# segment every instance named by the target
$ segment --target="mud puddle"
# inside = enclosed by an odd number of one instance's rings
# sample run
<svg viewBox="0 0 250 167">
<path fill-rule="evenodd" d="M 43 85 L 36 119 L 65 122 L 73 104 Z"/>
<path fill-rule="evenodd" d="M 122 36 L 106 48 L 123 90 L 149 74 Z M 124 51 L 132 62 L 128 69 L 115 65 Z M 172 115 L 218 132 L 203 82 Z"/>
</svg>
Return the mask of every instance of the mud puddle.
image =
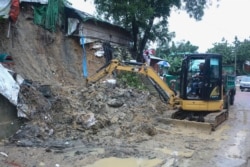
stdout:
<svg viewBox="0 0 250 167">
<path fill-rule="evenodd" d="M 154 167 L 161 164 L 162 162 L 162 160 L 160 159 L 150 159 L 132 158 L 123 158 L 109 157 L 111 158 L 107 158 L 101 159 L 97 161 L 93 164 L 85 166 L 86 167 L 120 167 Z"/>
</svg>

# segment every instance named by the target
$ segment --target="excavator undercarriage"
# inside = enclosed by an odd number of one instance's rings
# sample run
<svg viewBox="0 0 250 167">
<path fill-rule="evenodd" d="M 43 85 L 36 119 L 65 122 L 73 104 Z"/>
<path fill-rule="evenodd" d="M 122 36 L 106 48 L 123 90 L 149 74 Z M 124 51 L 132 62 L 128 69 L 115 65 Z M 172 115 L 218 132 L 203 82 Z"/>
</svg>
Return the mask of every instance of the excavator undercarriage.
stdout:
<svg viewBox="0 0 250 167">
<path fill-rule="evenodd" d="M 202 128 L 206 127 L 208 130 L 215 131 L 218 126 L 228 119 L 229 113 L 229 104 L 225 106 L 226 108 L 216 111 L 192 111 L 182 110 L 181 107 L 183 107 L 179 104 L 185 100 L 176 97 L 175 102 L 176 102 L 174 106 L 169 106 L 173 108 L 172 109 L 165 112 L 167 113 L 164 118 L 161 119 L 171 119 L 171 123 L 177 125 L 175 124 L 181 125 L 185 125 L 185 127 L 194 127 L 198 128 L 202 127 Z M 160 98 L 164 101 L 167 99 L 161 91 L 162 91 L 156 83 L 155 82 L 155 87 L 158 91 Z M 197 102 L 198 101 L 194 101 L 193 103 Z"/>
</svg>

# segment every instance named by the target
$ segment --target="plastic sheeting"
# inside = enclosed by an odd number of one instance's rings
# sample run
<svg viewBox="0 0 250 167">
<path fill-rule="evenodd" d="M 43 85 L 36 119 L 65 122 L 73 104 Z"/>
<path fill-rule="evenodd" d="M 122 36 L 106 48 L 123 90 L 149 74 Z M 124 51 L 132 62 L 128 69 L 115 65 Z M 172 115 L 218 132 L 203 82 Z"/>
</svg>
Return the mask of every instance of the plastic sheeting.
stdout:
<svg viewBox="0 0 250 167">
<path fill-rule="evenodd" d="M 68 30 L 67 35 L 72 35 L 74 32 L 74 30 L 75 32 L 79 23 L 79 20 L 74 18 L 68 18 Z"/>
<path fill-rule="evenodd" d="M 50 31 L 55 32 L 56 30 L 56 26 L 58 21 L 59 15 L 59 5 L 61 5 L 57 2 L 60 0 L 53 0 L 49 1 L 48 5 L 44 5 L 38 6 L 34 8 L 34 23 L 41 26 Z"/>
<path fill-rule="evenodd" d="M 9 13 L 11 4 L 11 0 L 0 0 L 0 17 L 7 19 L 9 17 Z"/>
<path fill-rule="evenodd" d="M 20 4 L 19 0 L 12 0 L 11 6 L 10 10 L 9 15 L 10 20 L 15 23 L 17 21 L 20 11 Z"/>
<path fill-rule="evenodd" d="M 20 86 L 24 81 L 24 79 L 18 74 L 2 66 L 2 64 L 0 64 L 0 93 L 7 99 L 15 106 L 17 107 L 17 112 L 18 110 L 17 116 L 26 118 L 26 114 L 27 105 L 23 104 L 18 104 L 18 95 L 20 90 Z M 15 75 L 15 80 L 14 77 L 14 73 Z"/>
<path fill-rule="evenodd" d="M 5 18 L 5 19 L 9 18 L 9 13 L 11 5 L 11 0 L 0 0 L 0 17 Z M 22 2 L 28 2 L 37 3 L 44 4 L 48 4 L 48 0 L 19 0 L 20 4 Z"/>
<path fill-rule="evenodd" d="M 48 4 L 48 0 L 20 0 L 20 4 L 22 2 L 31 2 L 34 3 L 32 2 L 37 3 L 44 4 Z"/>
<path fill-rule="evenodd" d="M 19 90 L 20 89 L 19 85 L 13 77 L 9 72 L 9 70 L 4 67 L 0 64 L 0 93 L 9 100 L 12 104 L 17 105 L 18 96 Z"/>
</svg>

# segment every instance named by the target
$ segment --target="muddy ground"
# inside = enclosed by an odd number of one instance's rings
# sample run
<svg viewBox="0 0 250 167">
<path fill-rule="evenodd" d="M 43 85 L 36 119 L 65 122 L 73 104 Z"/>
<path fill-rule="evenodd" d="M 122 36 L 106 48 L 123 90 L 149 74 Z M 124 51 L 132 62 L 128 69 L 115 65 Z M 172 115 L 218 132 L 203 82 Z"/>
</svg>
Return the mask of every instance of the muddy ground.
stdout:
<svg viewBox="0 0 250 167">
<path fill-rule="evenodd" d="M 222 167 L 226 166 L 243 167 L 247 165 L 250 154 L 249 133 L 250 121 L 248 100 L 250 96 L 249 92 L 237 92 L 235 104 L 231 109 L 229 119 L 214 131 L 212 133 L 207 125 L 178 123 L 161 120 L 167 117 L 170 110 L 167 105 L 160 100 L 158 96 L 153 95 L 148 91 L 125 87 L 121 85 L 113 85 L 101 82 L 87 87 L 81 71 L 82 49 L 78 39 L 65 37 L 62 32 L 50 33 L 35 25 L 30 19 L 30 14 L 26 12 L 21 14 L 10 38 L 6 37 L 8 24 L 1 21 L 1 35 L 0 48 L 2 52 L 10 53 L 14 59 L 14 65 L 8 66 L 33 84 L 24 84 L 21 88 L 23 98 L 30 104 L 32 111 L 29 115 L 29 120 L 11 137 L 1 140 L 0 153 L 0 166 L 13 167 L 37 167 L 41 166 L 52 167 L 128 167 L 154 167 L 187 166 Z M 89 75 L 104 64 L 104 59 L 95 57 L 93 48 L 88 44 L 87 48 Z"/>
<path fill-rule="evenodd" d="M 242 167 L 249 166 L 248 162 L 250 150 L 248 139 L 250 135 L 249 128 L 250 122 L 248 110 L 249 106 L 247 100 L 250 96 L 249 92 L 238 92 L 235 104 L 232 108 L 229 119 L 216 129 L 216 131 L 210 131 L 208 126 L 198 124 L 184 124 L 160 121 L 168 112 L 163 104 L 159 103 L 157 98 L 147 94 L 149 92 L 116 88 L 101 84 L 95 89 L 99 92 L 88 90 L 84 93 L 91 92 L 94 94 L 88 94 L 91 100 L 87 100 L 82 109 L 79 113 L 78 117 L 70 112 L 52 113 L 50 123 L 44 123 L 47 121 L 30 121 L 16 134 L 9 140 L 2 140 L 0 148 L 0 162 L 1 166 L 7 166 L 32 167 L 36 166 L 95 167 L 143 167 L 161 167 L 184 166 L 203 166 L 208 167 L 212 166 L 221 167 L 227 166 L 234 167 Z M 88 127 L 88 122 L 83 119 L 88 118 L 86 113 L 92 113 L 96 121 L 92 126 Z M 151 103 L 145 103 L 146 96 Z M 84 94 L 83 91 L 78 94 Z"/>
</svg>

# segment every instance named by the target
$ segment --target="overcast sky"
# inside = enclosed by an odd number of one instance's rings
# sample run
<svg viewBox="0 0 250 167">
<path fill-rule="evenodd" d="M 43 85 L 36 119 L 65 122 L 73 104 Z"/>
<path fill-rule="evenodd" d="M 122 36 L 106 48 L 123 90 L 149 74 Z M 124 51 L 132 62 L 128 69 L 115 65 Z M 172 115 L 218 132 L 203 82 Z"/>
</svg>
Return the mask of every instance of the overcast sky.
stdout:
<svg viewBox="0 0 250 167">
<path fill-rule="evenodd" d="M 249 21 L 250 13 L 250 0 L 220 0 L 220 2 L 216 3 L 216 0 L 212 0 L 214 5 L 205 10 L 205 14 L 202 19 L 202 21 L 196 21 L 192 19 L 184 12 L 173 12 L 169 19 L 169 30 L 176 32 L 176 37 L 173 41 L 190 41 L 190 43 L 199 47 L 199 52 L 205 52 L 209 48 L 213 47 L 212 43 L 221 42 L 223 37 L 231 43 L 234 41 L 234 37 L 237 36 L 241 41 L 250 38 L 250 25 Z M 84 2 L 84 0 L 69 0 L 74 5 L 72 6 L 76 8 L 92 14 L 95 9 L 93 3 L 94 2 Z M 219 4 L 218 8 L 217 4 Z"/>
</svg>

